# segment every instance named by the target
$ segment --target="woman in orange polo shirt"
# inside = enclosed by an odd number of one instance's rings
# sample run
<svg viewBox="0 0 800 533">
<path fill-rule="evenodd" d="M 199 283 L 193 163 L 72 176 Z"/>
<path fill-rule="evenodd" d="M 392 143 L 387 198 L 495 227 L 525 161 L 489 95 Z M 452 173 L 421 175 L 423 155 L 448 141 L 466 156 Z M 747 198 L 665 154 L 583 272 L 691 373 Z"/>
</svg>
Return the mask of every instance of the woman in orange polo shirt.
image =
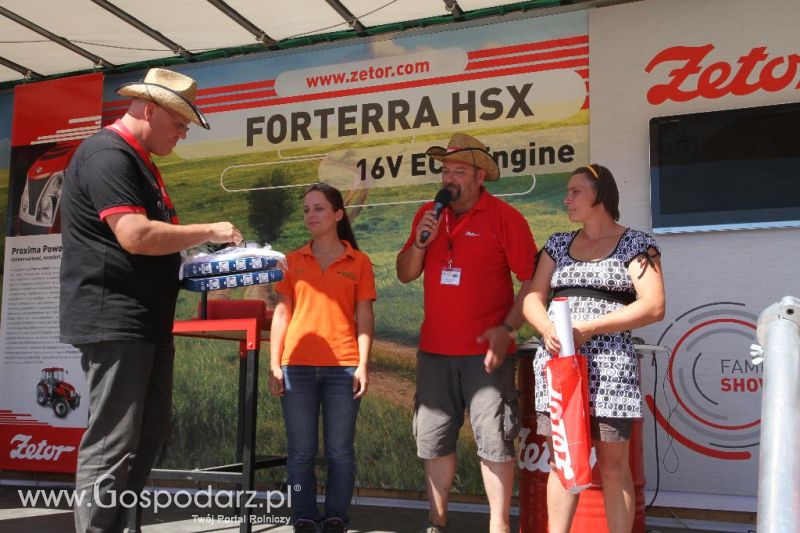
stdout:
<svg viewBox="0 0 800 533">
<path fill-rule="evenodd" d="M 359 250 L 345 210 L 342 195 L 337 189 L 325 184 L 314 184 L 306 191 L 303 202 L 304 222 L 311 236 L 311 241 L 287 255 L 287 269 L 283 281 L 274 286 L 280 297 L 272 319 L 270 353 L 270 388 L 273 395 L 281 397 L 288 444 L 288 490 L 299 490 L 292 495 L 293 531 L 315 533 L 321 520 L 324 533 L 347 531 L 349 508 L 355 476 L 354 437 L 360 400 L 368 388 L 368 362 L 374 327 L 372 304 L 376 297 L 373 269 L 368 256 Z M 315 460 L 318 448 L 318 430 L 320 407 L 322 411 L 325 457 L 328 465 L 324 516 L 320 516 L 316 503 Z"/>
</svg>

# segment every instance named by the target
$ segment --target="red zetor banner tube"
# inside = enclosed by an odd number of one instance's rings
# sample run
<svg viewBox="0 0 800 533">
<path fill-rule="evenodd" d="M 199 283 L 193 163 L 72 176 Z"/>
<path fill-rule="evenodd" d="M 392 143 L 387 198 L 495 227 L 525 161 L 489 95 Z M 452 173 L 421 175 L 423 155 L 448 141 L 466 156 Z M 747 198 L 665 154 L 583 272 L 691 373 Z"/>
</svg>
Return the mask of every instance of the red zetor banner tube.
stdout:
<svg viewBox="0 0 800 533">
<path fill-rule="evenodd" d="M 585 356 L 574 353 L 574 348 L 568 298 L 555 298 L 552 303 L 556 328 L 562 347 L 570 348 L 571 355 L 554 357 L 546 364 L 546 377 L 550 400 L 549 407 L 552 430 L 553 452 L 553 460 L 556 472 L 562 484 L 569 492 L 578 493 L 590 487 L 592 482 L 592 470 L 590 464 L 590 456 L 592 447 L 589 416 L 588 385 L 588 370 Z"/>
</svg>

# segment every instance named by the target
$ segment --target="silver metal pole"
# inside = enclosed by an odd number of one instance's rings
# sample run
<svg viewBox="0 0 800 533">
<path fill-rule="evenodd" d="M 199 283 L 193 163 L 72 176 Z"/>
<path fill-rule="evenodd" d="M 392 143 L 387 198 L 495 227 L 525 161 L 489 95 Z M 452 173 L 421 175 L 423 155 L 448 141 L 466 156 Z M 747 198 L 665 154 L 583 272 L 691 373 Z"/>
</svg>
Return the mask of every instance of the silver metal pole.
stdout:
<svg viewBox="0 0 800 533">
<path fill-rule="evenodd" d="M 782 300 L 763 311 L 759 318 L 757 333 L 759 341 L 763 348 L 764 382 L 762 402 L 757 531 L 761 533 L 800 533 L 800 299 L 786 295 Z"/>
</svg>

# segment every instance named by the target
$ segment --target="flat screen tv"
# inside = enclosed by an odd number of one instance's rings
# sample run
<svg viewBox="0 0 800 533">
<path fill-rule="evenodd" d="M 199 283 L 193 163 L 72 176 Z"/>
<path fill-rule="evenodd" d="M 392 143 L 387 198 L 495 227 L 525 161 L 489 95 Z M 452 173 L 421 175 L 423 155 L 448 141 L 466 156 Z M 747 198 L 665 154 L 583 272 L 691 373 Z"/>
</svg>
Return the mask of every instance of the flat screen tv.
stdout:
<svg viewBox="0 0 800 533">
<path fill-rule="evenodd" d="M 670 233 L 784 227 L 800 227 L 800 102 L 787 104 L 652 118 L 650 122 L 650 154 L 652 224 L 654 233 Z"/>
</svg>

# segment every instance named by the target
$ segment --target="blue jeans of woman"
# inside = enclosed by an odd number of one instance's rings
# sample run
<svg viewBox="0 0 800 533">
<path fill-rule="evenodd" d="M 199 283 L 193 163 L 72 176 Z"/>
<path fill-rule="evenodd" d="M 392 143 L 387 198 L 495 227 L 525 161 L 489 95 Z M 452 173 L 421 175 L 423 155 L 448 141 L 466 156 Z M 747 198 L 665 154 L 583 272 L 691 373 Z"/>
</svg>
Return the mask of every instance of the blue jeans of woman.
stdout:
<svg viewBox="0 0 800 533">
<path fill-rule="evenodd" d="M 285 393 L 281 398 L 288 444 L 287 462 L 289 490 L 292 490 L 292 512 L 294 520 L 303 519 L 319 521 L 320 517 L 316 503 L 316 492 L 315 459 L 317 455 L 319 440 L 318 434 L 320 407 L 322 411 L 324 448 L 327 470 L 325 508 L 324 519 L 336 517 L 349 524 L 348 515 L 355 477 L 355 462 L 354 445 L 356 421 L 361 399 L 354 399 L 352 390 L 355 367 L 309 366 L 283 366 Z"/>
</svg>

